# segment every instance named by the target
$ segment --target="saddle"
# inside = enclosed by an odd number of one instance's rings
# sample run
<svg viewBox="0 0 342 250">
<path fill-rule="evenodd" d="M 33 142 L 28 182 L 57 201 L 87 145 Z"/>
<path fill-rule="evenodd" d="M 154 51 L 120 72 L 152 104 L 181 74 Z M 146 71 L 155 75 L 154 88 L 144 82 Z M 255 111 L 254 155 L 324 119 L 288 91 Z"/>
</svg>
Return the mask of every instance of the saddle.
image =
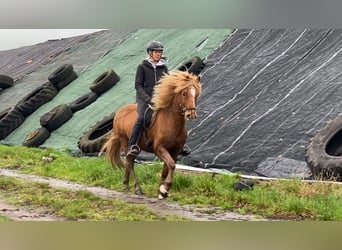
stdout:
<svg viewBox="0 0 342 250">
<path fill-rule="evenodd" d="M 145 131 L 147 131 L 147 130 L 151 124 L 151 120 L 153 112 L 153 110 L 149 107 L 147 107 L 144 113 L 144 119 L 143 126 Z"/>
</svg>

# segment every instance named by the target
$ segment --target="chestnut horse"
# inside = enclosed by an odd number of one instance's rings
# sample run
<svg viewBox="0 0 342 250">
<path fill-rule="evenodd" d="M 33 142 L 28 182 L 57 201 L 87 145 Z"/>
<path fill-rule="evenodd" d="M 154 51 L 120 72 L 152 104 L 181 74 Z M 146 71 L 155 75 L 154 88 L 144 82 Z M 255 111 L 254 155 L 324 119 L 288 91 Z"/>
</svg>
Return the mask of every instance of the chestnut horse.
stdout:
<svg viewBox="0 0 342 250">
<path fill-rule="evenodd" d="M 138 142 L 139 147 L 144 151 L 153 153 L 163 161 L 163 167 L 161 175 L 161 180 L 158 189 L 158 198 L 162 199 L 167 197 L 172 184 L 176 158 L 182 149 L 187 139 L 187 135 L 186 122 L 195 119 L 197 115 L 196 110 L 196 100 L 199 96 L 201 92 L 201 85 L 199 77 L 186 71 L 179 71 L 177 70 L 163 76 L 155 87 L 152 98 L 153 107 L 151 107 L 153 112 L 150 126 L 142 134 Z M 100 151 L 106 153 L 106 157 L 110 162 L 113 167 L 125 168 L 124 184 L 127 192 L 129 189 L 129 179 L 131 175 L 134 179 L 135 193 L 139 195 L 143 193 L 134 171 L 134 157 L 127 156 L 128 148 L 128 141 L 137 117 L 137 104 L 133 103 L 119 108 L 113 120 L 113 131 Z M 120 157 L 121 149 L 126 156 L 125 164 Z"/>
</svg>

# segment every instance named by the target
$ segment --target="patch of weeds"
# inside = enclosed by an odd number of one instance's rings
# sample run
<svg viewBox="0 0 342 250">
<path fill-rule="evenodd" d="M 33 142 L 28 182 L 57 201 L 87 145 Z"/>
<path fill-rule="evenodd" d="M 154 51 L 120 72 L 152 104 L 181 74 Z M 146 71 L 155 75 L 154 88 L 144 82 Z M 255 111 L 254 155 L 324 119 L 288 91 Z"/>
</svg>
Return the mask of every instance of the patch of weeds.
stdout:
<svg viewBox="0 0 342 250">
<path fill-rule="evenodd" d="M 304 216 L 306 212 L 307 214 L 307 209 L 304 201 L 296 198 L 291 197 L 287 199 L 286 200 L 284 204 L 284 210 L 288 213 L 295 216 L 302 217 L 307 217 L 305 216 Z"/>
<path fill-rule="evenodd" d="M 192 176 L 188 175 L 179 174 L 175 174 L 174 182 L 172 186 L 172 190 L 178 191 L 181 192 L 182 190 L 190 188 L 193 184 L 193 181 Z"/>
<path fill-rule="evenodd" d="M 135 168 L 135 171 L 138 179 L 141 184 L 150 185 L 154 185 L 160 181 L 162 168 L 159 164 L 149 165 L 139 165 L 137 164 Z"/>
<path fill-rule="evenodd" d="M 197 193 L 208 196 L 216 195 L 217 193 L 217 186 L 211 175 L 207 174 L 205 175 L 203 175 L 198 178 L 195 179 L 197 180 L 193 182 L 193 188 L 195 191 Z"/>
<path fill-rule="evenodd" d="M 4 222 L 11 221 L 13 220 L 9 218 L 4 216 L 0 215 L 0 222 Z"/>
</svg>

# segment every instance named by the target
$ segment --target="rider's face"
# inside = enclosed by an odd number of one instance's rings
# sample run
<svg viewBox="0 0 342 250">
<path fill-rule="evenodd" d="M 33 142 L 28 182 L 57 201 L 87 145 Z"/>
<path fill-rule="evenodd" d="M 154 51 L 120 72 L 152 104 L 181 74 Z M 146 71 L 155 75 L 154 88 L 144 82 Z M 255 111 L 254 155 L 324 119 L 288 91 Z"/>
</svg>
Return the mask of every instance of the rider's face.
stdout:
<svg viewBox="0 0 342 250">
<path fill-rule="evenodd" d="M 161 50 L 153 50 L 150 54 L 151 58 L 154 62 L 158 62 L 161 58 L 163 51 Z"/>
</svg>

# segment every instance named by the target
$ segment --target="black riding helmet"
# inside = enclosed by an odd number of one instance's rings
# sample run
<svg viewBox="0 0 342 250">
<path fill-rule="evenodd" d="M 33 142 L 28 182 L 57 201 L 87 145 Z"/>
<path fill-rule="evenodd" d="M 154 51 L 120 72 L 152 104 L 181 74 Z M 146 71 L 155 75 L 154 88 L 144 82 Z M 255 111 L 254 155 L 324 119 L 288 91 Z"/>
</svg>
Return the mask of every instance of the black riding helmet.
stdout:
<svg viewBox="0 0 342 250">
<path fill-rule="evenodd" d="M 157 41 L 153 41 L 149 42 L 149 43 L 147 47 L 147 53 L 148 55 L 151 51 L 156 50 L 163 51 L 163 47 L 164 48 L 161 42 Z"/>
</svg>

